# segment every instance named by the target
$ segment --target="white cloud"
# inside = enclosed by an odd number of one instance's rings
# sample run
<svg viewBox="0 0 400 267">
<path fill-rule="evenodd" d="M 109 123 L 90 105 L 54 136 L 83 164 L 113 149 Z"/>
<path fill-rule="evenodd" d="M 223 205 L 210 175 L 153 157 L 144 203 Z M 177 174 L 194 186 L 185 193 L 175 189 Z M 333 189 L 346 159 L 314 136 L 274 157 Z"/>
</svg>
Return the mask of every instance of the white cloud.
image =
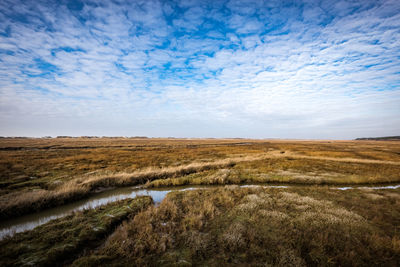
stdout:
<svg viewBox="0 0 400 267">
<path fill-rule="evenodd" d="M 223 10 L 220 3 L 205 3 L 182 1 L 177 4 L 158 1 L 143 1 L 130 5 L 102 1 L 94 5 L 85 4 L 82 11 L 70 11 L 66 6 L 18 3 L 18 11 L 8 1 L 0 5 L 1 32 L 0 39 L 0 121 L 3 135 L 94 134 L 176 136 L 228 136 L 314 138 L 350 138 L 367 135 L 385 135 L 398 134 L 400 111 L 400 61 L 399 4 L 395 1 L 383 1 L 375 4 L 359 2 L 327 1 L 305 3 L 304 7 L 297 6 L 283 7 L 279 2 L 245 1 L 230 1 Z M 45 124 L 52 117 L 52 123 Z"/>
</svg>

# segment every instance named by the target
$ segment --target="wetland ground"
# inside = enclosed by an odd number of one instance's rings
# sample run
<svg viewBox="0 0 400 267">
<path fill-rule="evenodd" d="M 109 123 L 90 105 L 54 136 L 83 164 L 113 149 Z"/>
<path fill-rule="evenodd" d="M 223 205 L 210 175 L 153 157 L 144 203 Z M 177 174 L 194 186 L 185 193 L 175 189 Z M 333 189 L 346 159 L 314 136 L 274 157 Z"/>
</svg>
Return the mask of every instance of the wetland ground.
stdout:
<svg viewBox="0 0 400 267">
<path fill-rule="evenodd" d="M 352 265 L 365 266 L 378 265 L 395 266 L 400 263 L 400 189 L 396 186 L 391 189 L 371 189 L 367 186 L 390 186 L 400 184 L 400 141 L 325 141 L 221 139 L 78 138 L 21 139 L 4 137 L 0 142 L 0 217 L 3 222 L 90 198 L 111 188 L 139 186 L 144 189 L 199 185 L 219 185 L 214 188 L 170 192 L 158 205 L 149 197 L 130 198 L 92 209 L 79 211 L 0 241 L 1 265 L 10 265 L 127 265 L 131 264 L 148 266 L 161 265 L 275 265 L 279 266 Z M 245 184 L 299 185 L 291 187 L 238 187 Z M 362 186 L 353 190 L 337 190 L 347 186 Z"/>
</svg>

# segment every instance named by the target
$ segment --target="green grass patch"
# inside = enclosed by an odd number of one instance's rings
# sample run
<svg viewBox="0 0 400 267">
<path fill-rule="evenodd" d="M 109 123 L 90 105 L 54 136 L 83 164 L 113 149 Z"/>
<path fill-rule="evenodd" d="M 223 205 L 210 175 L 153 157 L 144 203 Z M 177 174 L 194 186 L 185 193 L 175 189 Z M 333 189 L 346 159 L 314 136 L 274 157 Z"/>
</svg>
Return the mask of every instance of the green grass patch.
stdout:
<svg viewBox="0 0 400 267">
<path fill-rule="evenodd" d="M 73 256 L 78 254 L 83 250 L 95 246 L 109 234 L 125 219 L 132 217 L 152 204 L 152 197 L 144 196 L 133 199 L 122 200 L 98 208 L 75 213 L 66 217 L 51 221 L 32 230 L 17 234 L 0 242 L 0 265 L 5 266 L 15 266 L 28 265 L 41 266 L 58 265 L 65 261 L 73 260 Z"/>
</svg>

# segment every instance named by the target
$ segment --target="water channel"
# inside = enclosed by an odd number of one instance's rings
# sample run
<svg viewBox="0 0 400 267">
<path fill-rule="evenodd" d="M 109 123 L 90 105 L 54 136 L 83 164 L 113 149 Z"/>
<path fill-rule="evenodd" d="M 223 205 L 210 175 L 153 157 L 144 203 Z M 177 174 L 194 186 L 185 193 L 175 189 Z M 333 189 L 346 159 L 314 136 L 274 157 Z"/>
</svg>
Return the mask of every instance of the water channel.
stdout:
<svg viewBox="0 0 400 267">
<path fill-rule="evenodd" d="M 66 216 L 76 211 L 95 208 L 99 206 L 120 200 L 144 195 L 151 196 L 156 204 L 161 202 L 169 192 L 174 191 L 194 190 L 212 188 L 226 185 L 205 185 L 201 186 L 190 186 L 170 187 L 146 189 L 138 187 L 126 187 L 110 189 L 94 194 L 88 198 L 65 205 L 49 209 L 39 212 L 7 220 L 0 222 L 0 240 L 7 236 L 11 236 L 17 233 L 32 229 L 38 226 L 46 223 L 51 220 Z M 347 186 L 343 187 L 337 186 L 329 186 L 329 188 L 339 190 L 366 189 L 395 189 L 400 188 L 400 184 L 396 185 L 372 186 Z M 283 185 L 261 184 L 253 185 L 250 184 L 246 185 L 240 185 L 240 187 L 253 187 L 276 188 L 298 187 L 300 185 Z"/>
</svg>

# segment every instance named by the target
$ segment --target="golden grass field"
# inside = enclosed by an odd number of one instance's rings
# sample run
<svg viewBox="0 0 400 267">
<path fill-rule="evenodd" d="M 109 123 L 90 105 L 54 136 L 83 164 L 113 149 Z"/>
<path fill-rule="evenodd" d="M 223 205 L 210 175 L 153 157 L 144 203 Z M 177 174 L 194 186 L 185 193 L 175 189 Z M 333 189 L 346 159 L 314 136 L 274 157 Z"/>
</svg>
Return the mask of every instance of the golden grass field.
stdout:
<svg viewBox="0 0 400 267">
<path fill-rule="evenodd" d="M 85 197 L 100 187 L 146 184 L 151 187 L 190 184 L 227 184 L 280 182 L 306 184 L 366 184 L 400 182 L 400 141 L 315 141 L 221 139 L 137 139 L 115 138 L 57 138 L 55 139 L 0 139 L 0 218 L 6 218 L 59 205 Z"/>
<path fill-rule="evenodd" d="M 60 264 L 89 266 L 102 264 L 148 266 L 161 265 L 228 265 L 329 266 L 366 266 L 377 265 L 395 266 L 400 264 L 400 189 L 381 190 L 359 189 L 346 191 L 334 190 L 328 186 L 391 184 L 400 184 L 400 141 L 261 140 L 231 139 L 63 138 L 49 139 L 13 139 L 5 138 L 0 140 L 0 218 L 4 220 L 82 199 L 106 188 L 139 185 L 145 188 L 188 185 L 226 185 L 218 188 L 168 194 L 159 206 L 149 205 L 116 228 L 96 241 L 102 245 L 93 250 L 78 246 L 83 252 L 75 254 L 75 259 Z M 46 238 L 51 239 L 54 231 L 49 221 L 49 234 L 41 238 L 41 243 L 36 241 L 42 228 L 19 234 L 0 242 L 3 264 L 10 265 L 23 262 L 23 258 L 16 261 L 4 260 L 7 248 L 17 254 L 24 248 L 15 247 L 17 243 L 32 242 L 32 247 L 42 248 Z M 288 188 L 239 188 L 234 184 L 270 184 L 300 185 Z M 55 264 L 58 258 L 40 254 L 37 250 L 20 255 L 42 255 L 41 265 Z M 77 225 L 70 226 L 72 232 L 86 222 L 77 220 Z M 57 255 L 61 260 L 69 250 L 60 250 Z M 100 212 L 94 212 L 88 217 L 95 217 Z M 69 245 L 61 239 L 59 244 Z"/>
</svg>

